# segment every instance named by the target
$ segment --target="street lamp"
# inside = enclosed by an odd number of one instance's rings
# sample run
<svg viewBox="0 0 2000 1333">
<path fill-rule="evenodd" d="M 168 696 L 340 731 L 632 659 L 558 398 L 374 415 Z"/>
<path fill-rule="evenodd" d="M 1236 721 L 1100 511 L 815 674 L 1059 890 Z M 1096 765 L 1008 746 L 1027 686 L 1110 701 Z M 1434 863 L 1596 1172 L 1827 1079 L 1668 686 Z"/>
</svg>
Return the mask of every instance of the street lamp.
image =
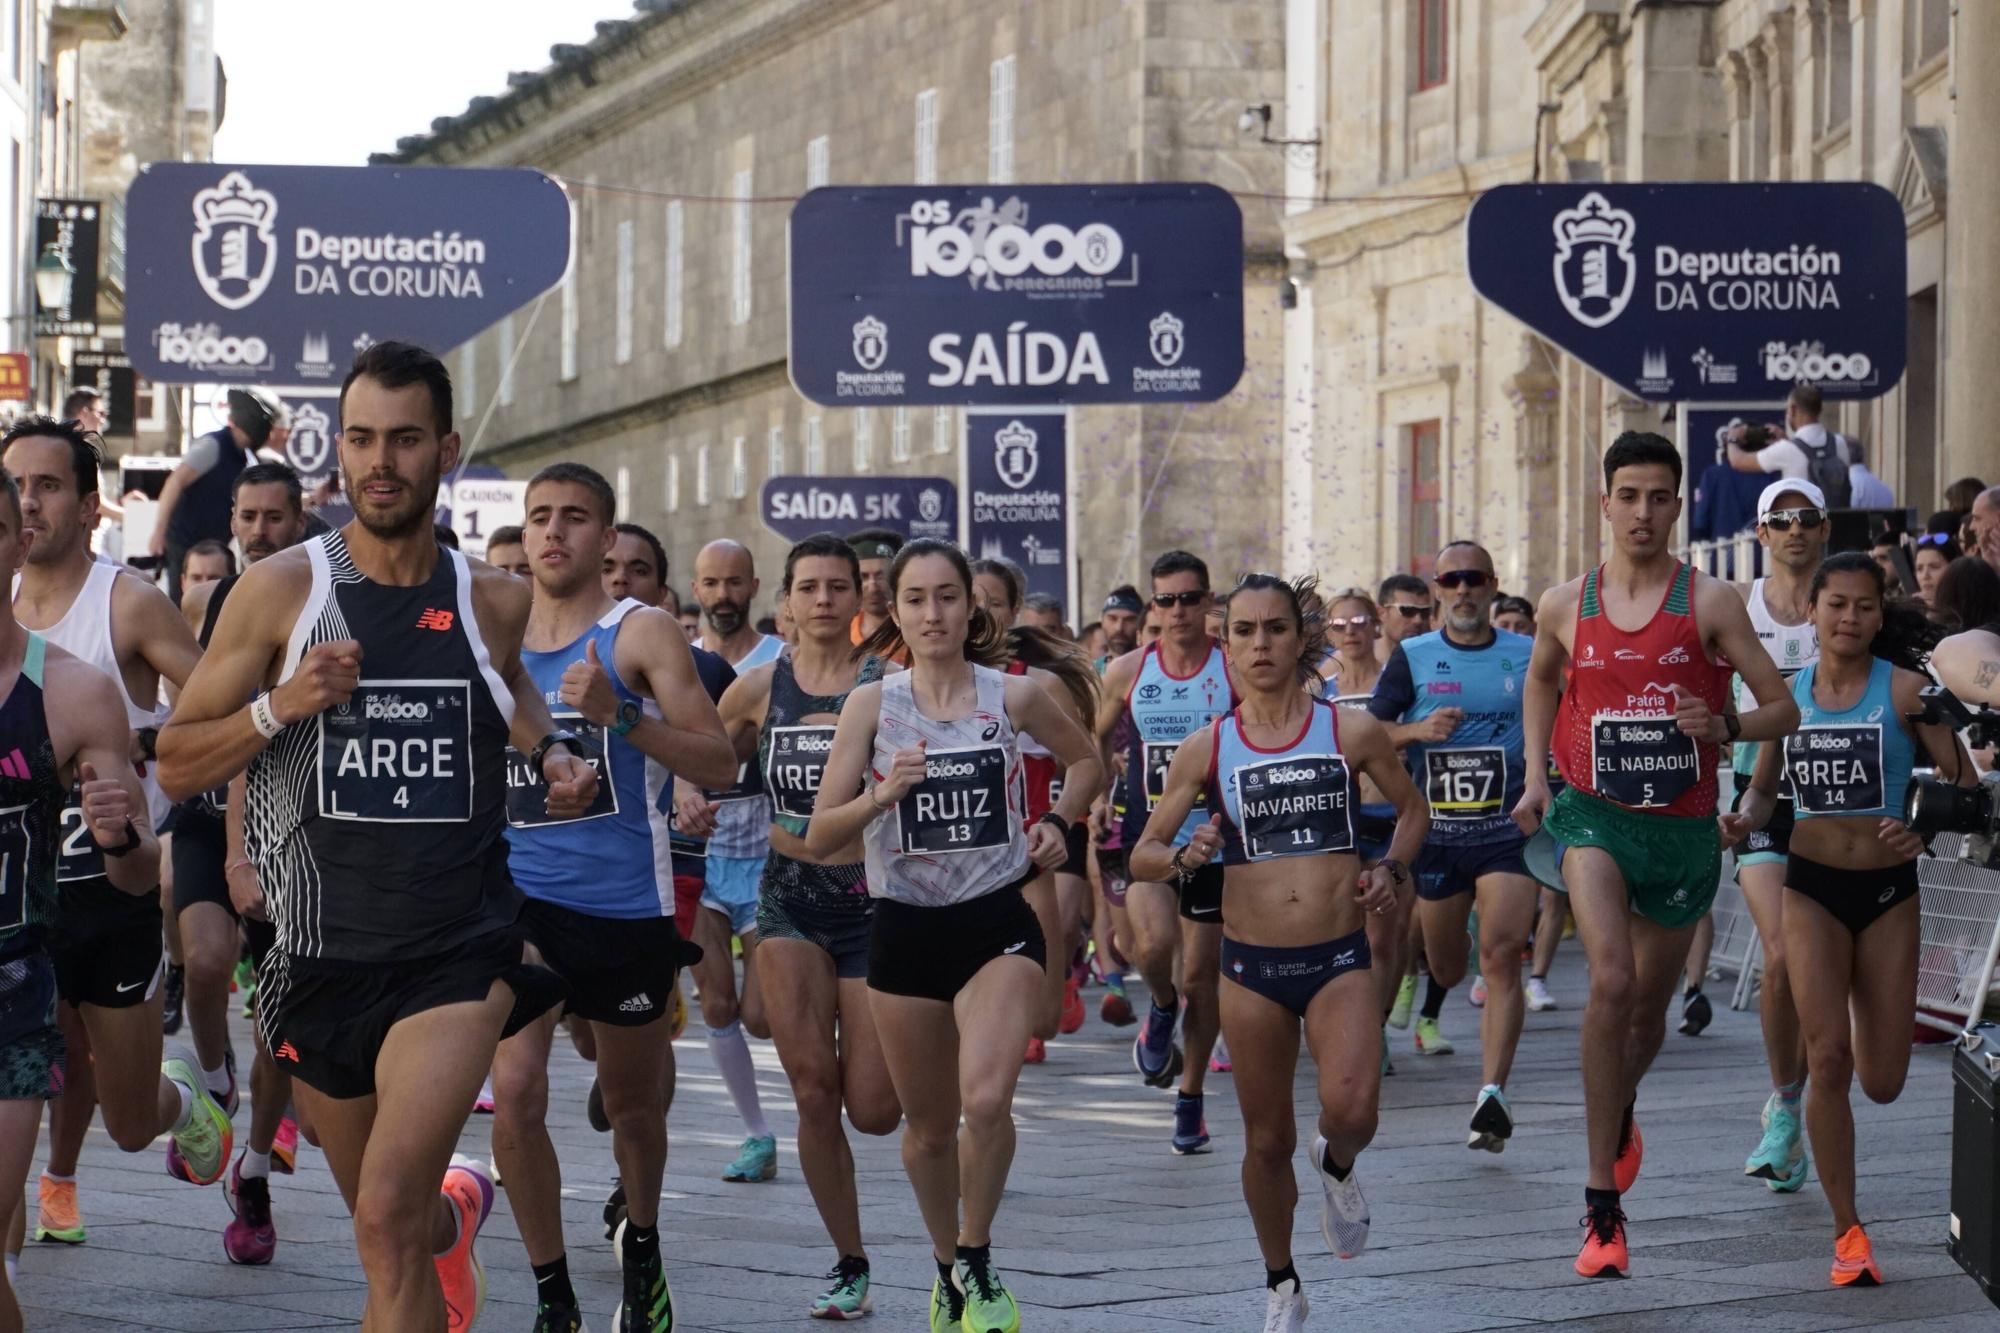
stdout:
<svg viewBox="0 0 2000 1333">
<path fill-rule="evenodd" d="M 1301 139 L 1275 137 L 1270 133 L 1274 108 L 1268 103 L 1247 105 L 1239 115 L 1237 126 L 1240 134 L 1247 136 L 1254 132 L 1258 134 L 1258 143 L 1280 148 L 1289 155 L 1295 151 L 1299 152 L 1304 160 L 1309 160 L 1320 145 L 1319 135 Z"/>
<path fill-rule="evenodd" d="M 45 312 L 54 313 L 67 309 L 71 299 L 76 271 L 73 265 L 56 242 L 48 242 L 34 265 L 34 282 L 38 301 Z"/>
</svg>

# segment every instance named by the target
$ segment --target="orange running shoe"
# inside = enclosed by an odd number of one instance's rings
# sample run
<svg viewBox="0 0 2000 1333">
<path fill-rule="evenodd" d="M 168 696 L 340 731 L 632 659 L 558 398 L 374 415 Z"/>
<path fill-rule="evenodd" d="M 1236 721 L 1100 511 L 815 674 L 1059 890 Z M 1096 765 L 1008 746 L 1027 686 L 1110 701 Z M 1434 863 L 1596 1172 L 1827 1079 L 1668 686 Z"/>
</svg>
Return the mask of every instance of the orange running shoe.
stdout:
<svg viewBox="0 0 2000 1333">
<path fill-rule="evenodd" d="M 77 1189 L 74 1179 L 56 1181 L 44 1172 L 40 1177 L 38 1194 L 39 1206 L 35 1239 L 39 1242 L 51 1242 L 75 1245 L 84 1243 L 86 1235 L 77 1200 Z"/>
<path fill-rule="evenodd" d="M 496 1190 L 484 1167 L 473 1159 L 454 1154 L 440 1190 L 454 1211 L 458 1226 L 457 1235 L 451 1247 L 434 1259 L 442 1287 L 447 1313 L 447 1328 L 453 1333 L 470 1329 L 483 1309 L 486 1292 L 486 1277 L 475 1251 L 476 1238 L 493 1205 Z"/>
<path fill-rule="evenodd" d="M 1080 993 L 1080 982 L 1073 976 L 1066 981 L 1064 998 L 1059 1021 L 1059 1032 L 1066 1034 L 1072 1034 L 1078 1031 L 1084 1023 L 1086 1015 L 1085 1005 Z"/>
<path fill-rule="evenodd" d="M 1624 1116 L 1623 1132 L 1614 1166 L 1614 1184 L 1619 1193 L 1623 1194 L 1631 1189 L 1639 1174 L 1643 1158 L 1643 1137 L 1631 1107 L 1627 1107 Z"/>
<path fill-rule="evenodd" d="M 1046 1057 L 1045 1041 L 1036 1037 L 1030 1037 L 1028 1041 L 1024 1055 L 1024 1064 L 1039 1064 L 1044 1062 Z"/>
<path fill-rule="evenodd" d="M 1837 1240 L 1835 1259 L 1831 1269 L 1831 1283 L 1837 1287 L 1882 1285 L 1882 1274 L 1873 1256 L 1871 1244 L 1862 1227 L 1855 1224 Z"/>
<path fill-rule="evenodd" d="M 298 1150 L 299 1130 L 296 1120 L 290 1116 L 284 1116 L 274 1134 L 272 1150 L 272 1171 L 284 1174 L 294 1174 Z"/>
<path fill-rule="evenodd" d="M 1584 1244 L 1575 1263 L 1575 1271 L 1584 1278 L 1623 1277 L 1629 1276 L 1629 1253 L 1625 1230 L 1625 1216 L 1618 1207 L 1592 1207 L 1581 1221 L 1585 1231 Z"/>
</svg>

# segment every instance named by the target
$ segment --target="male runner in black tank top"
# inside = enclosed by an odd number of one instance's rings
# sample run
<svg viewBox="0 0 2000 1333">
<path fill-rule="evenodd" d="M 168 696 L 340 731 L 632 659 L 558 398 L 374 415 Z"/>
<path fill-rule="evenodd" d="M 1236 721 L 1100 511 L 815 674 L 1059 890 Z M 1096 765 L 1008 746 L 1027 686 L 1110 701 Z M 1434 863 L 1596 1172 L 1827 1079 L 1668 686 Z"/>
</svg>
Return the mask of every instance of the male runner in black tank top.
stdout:
<svg viewBox="0 0 2000 1333">
<path fill-rule="evenodd" d="M 257 563 L 235 589 L 161 743 L 161 781 L 178 798 L 215 786 L 248 766 L 247 847 L 270 901 L 279 939 L 260 989 L 260 1023 L 278 1061 L 286 1065 L 354 1218 L 358 1252 L 370 1288 L 362 1328 L 390 1333 L 467 1328 L 478 1314 L 483 1283 L 472 1243 L 494 1197 L 489 1176 L 451 1154 L 503 1031 L 548 1007 L 547 973 L 522 966 L 520 899 L 506 868 L 504 749 L 510 740 L 550 781 L 549 812 L 569 816 L 589 808 L 597 782 L 574 737 L 554 732 L 545 703 L 518 658 L 532 591 L 523 581 L 439 547 L 431 525 L 440 476 L 459 459 L 448 373 L 432 354 L 406 344 L 380 343 L 359 354 L 341 390 L 340 468 L 356 518 L 343 528 Z"/>
<path fill-rule="evenodd" d="M 262 968 L 276 937 L 261 900 L 255 869 L 241 851 L 241 779 L 179 804 L 170 849 L 173 904 L 185 956 L 187 1022 L 203 1069 L 233 1065 L 227 1018 L 231 978 L 246 940 L 253 967 Z M 276 1237 L 270 1214 L 268 1181 L 291 1093 L 290 1076 L 273 1061 L 257 1029 L 252 1028 L 256 1044 L 251 1071 L 251 1120 L 245 1148 L 226 1180 L 232 1216 L 223 1233 L 225 1253 L 236 1263 L 265 1264 L 272 1258 Z M 230 524 L 248 566 L 300 542 L 306 526 L 298 474 L 283 463 L 258 463 L 235 478 Z M 241 576 L 188 586 L 182 611 L 205 649 L 221 612 Z M 275 1168 L 289 1173 L 296 1146 L 295 1125 Z"/>
</svg>

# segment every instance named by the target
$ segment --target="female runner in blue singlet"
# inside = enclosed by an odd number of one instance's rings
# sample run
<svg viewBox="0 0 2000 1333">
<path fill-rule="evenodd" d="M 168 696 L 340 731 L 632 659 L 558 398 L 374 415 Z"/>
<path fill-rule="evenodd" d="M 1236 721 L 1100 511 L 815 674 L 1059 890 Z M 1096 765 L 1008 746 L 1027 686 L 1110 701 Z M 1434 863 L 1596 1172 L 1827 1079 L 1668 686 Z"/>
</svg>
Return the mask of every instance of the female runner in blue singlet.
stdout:
<svg viewBox="0 0 2000 1333">
<path fill-rule="evenodd" d="M 1311 1162 L 1323 1192 L 1321 1231 L 1332 1251 L 1348 1259 L 1366 1246 L 1370 1218 L 1355 1165 L 1376 1130 L 1380 1079 L 1378 1052 L 1380 1011 L 1363 920 L 1389 910 L 1428 829 L 1428 810 L 1380 724 L 1360 710 L 1342 709 L 1300 688 L 1315 679 L 1324 642 L 1320 620 L 1302 617 L 1300 601 L 1314 584 L 1252 573 L 1224 601 L 1225 648 L 1242 703 L 1182 744 L 1170 764 L 1164 792 L 1130 858 L 1134 875 L 1163 882 L 1215 860 L 1224 865 L 1221 1013 L 1246 1132 L 1242 1183 L 1268 1273 L 1267 1329 L 1303 1329 L 1307 1305 L 1292 1261 L 1291 1234 L 1297 1191 L 1291 1160 L 1296 1141 L 1292 1089 L 1301 1031 L 1319 1070 L 1320 1109 Z M 1386 856 L 1363 870 L 1356 831 L 1359 777 L 1365 772 L 1398 812 Z M 1213 814 L 1178 851 L 1171 844 L 1187 813 L 1203 803 Z"/>
</svg>

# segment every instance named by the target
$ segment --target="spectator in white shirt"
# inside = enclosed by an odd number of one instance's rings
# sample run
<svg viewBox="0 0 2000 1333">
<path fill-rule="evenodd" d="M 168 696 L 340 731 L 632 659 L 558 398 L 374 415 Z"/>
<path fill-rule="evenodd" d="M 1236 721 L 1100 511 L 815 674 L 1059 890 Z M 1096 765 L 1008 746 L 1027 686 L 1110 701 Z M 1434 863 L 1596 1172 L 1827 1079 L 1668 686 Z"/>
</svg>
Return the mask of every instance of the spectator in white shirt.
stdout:
<svg viewBox="0 0 2000 1333">
<path fill-rule="evenodd" d="M 1787 402 L 1785 424 L 1790 438 L 1777 440 L 1752 453 L 1732 443 L 1728 449 L 1728 462 L 1737 470 L 1752 473 L 1775 473 L 1787 479 L 1800 480 L 1811 478 L 1809 456 L 1801 441 L 1815 450 L 1831 442 L 1840 461 L 1850 468 L 1857 461 L 1850 447 L 1855 443 L 1845 437 L 1831 434 L 1820 423 L 1822 397 L 1816 386 L 1801 382 L 1793 388 Z"/>
</svg>

